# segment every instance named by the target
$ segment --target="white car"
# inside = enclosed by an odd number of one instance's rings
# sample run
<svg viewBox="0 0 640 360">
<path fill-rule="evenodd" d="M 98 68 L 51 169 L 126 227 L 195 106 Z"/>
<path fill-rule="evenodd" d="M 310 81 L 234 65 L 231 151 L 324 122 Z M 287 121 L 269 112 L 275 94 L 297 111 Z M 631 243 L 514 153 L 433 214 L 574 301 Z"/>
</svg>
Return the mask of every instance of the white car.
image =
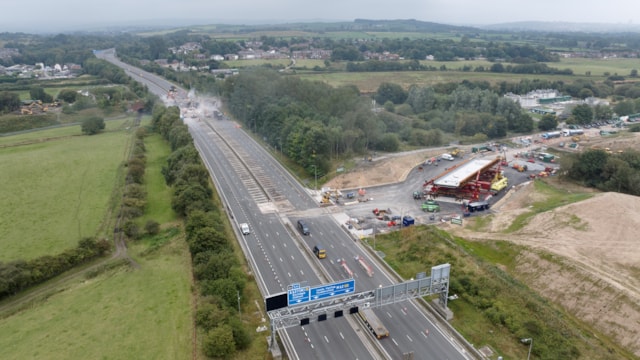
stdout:
<svg viewBox="0 0 640 360">
<path fill-rule="evenodd" d="M 243 235 L 249 235 L 250 233 L 250 229 L 248 224 L 246 223 L 241 223 L 240 226 L 241 231 Z"/>
<path fill-rule="evenodd" d="M 451 154 L 446 153 L 441 155 L 441 159 L 445 160 L 452 161 L 455 159 Z"/>
</svg>

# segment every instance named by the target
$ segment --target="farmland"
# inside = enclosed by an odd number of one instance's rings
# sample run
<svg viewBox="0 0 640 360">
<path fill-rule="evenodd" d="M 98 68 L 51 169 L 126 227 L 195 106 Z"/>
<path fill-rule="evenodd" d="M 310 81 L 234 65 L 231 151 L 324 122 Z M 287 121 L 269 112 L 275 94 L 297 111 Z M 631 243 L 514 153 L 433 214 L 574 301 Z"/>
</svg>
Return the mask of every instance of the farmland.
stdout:
<svg viewBox="0 0 640 360">
<path fill-rule="evenodd" d="M 0 244 L 3 248 L 0 260 L 30 259 L 41 256 L 60 252 L 75 245 L 81 238 L 95 236 L 103 224 L 110 199 L 120 177 L 119 170 L 124 160 L 126 145 L 132 135 L 125 131 L 106 132 L 97 136 L 72 136 L 81 134 L 79 126 L 74 126 L 24 134 L 19 136 L 2 138 L 2 144 L 7 147 L 0 148 L 0 160 L 3 170 L 0 175 L 3 186 L 0 196 L 4 205 L 0 211 L 0 229 L 3 234 Z M 116 127 L 125 120 L 109 124 Z M 9 147 L 10 143 L 23 145 Z"/>
<path fill-rule="evenodd" d="M 156 235 L 148 235 L 129 245 L 129 254 L 139 266 L 134 268 L 109 260 L 103 265 L 78 272 L 61 282 L 57 279 L 38 288 L 41 295 L 33 297 L 30 290 L 18 296 L 15 306 L 0 307 L 0 345 L 3 349 L 3 357 L 14 359 L 32 358 L 65 359 L 93 358 L 184 359 L 192 358 L 193 340 L 192 331 L 190 262 L 181 229 L 171 222 L 176 221 L 169 205 L 170 192 L 166 189 L 160 170 L 169 152 L 168 146 L 157 135 L 148 137 L 149 150 L 146 183 L 152 193 L 147 206 L 148 218 L 168 224 Z M 29 249 L 19 242 L 19 249 L 2 255 L 11 260 L 51 254 L 75 245 L 77 235 L 65 238 L 52 246 L 45 246 L 54 230 L 60 233 L 82 231 L 90 236 L 96 233 L 112 201 L 111 195 L 119 185 L 119 170 L 125 157 L 126 143 L 134 134 L 126 130 L 129 119 L 107 122 L 107 132 L 93 136 L 72 136 L 80 132 L 79 126 L 50 129 L 3 138 L 0 159 L 16 173 L 11 182 L 2 180 L 11 186 L 38 187 L 29 197 L 14 206 L 13 211 L 32 214 L 27 218 L 11 218 L 13 233 L 30 233 Z M 57 186 L 66 181 L 71 184 L 57 192 L 38 188 L 48 177 Z M 64 206 L 71 209 L 76 202 L 82 210 L 70 217 Z M 47 215 L 53 220 L 38 222 L 32 220 Z M 26 170 L 20 170 L 19 161 L 27 162 Z M 37 196 L 61 203 L 47 203 Z M 82 167 L 82 176 L 77 176 L 77 167 Z M 87 191 L 87 186 L 93 186 L 96 191 Z M 4 247 L 18 247 L 7 242 Z M 49 175 L 43 177 L 38 169 Z M 25 161 L 31 157 L 34 164 Z M 23 296 L 32 300 L 21 300 Z M 39 165 L 38 160 L 47 166 Z"/>
</svg>

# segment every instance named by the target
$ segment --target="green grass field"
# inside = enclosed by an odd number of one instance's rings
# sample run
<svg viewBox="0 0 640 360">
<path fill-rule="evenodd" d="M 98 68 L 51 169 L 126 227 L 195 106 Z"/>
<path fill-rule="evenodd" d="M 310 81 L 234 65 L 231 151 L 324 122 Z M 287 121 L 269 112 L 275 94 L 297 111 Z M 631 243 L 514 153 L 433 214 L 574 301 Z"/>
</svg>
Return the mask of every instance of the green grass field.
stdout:
<svg viewBox="0 0 640 360">
<path fill-rule="evenodd" d="M 129 243 L 129 254 L 140 266 L 136 269 L 120 265 L 93 276 L 75 278 L 59 289 L 52 289 L 45 301 L 37 301 L 19 312 L 0 317 L 0 346 L 3 350 L 1 358 L 18 359 L 192 359 L 193 340 L 192 319 L 191 271 L 187 247 L 180 228 L 168 225 L 160 234 Z M 58 128 L 40 132 L 41 138 L 59 138 L 45 143 L 0 149 L 0 157 L 5 165 L 32 157 L 35 163 L 46 163 L 47 167 L 39 169 L 49 176 L 41 176 L 45 182 L 50 178 L 61 177 L 54 183 L 68 182 L 67 190 L 59 194 L 61 204 L 54 207 L 59 214 L 54 213 L 45 206 L 38 206 L 35 199 L 30 199 L 21 212 L 34 212 L 33 218 L 48 216 L 59 225 L 51 229 L 40 225 L 39 232 L 62 229 L 64 222 L 69 222 L 74 230 L 79 221 L 85 222 L 87 231 L 95 231 L 91 214 L 99 221 L 103 218 L 109 198 L 116 181 L 117 169 L 124 157 L 124 142 L 133 135 L 128 131 L 114 131 L 95 136 L 67 138 L 69 128 Z M 171 223 L 176 220 L 170 208 L 170 189 L 157 185 L 165 183 L 159 169 L 170 152 L 169 146 L 157 134 L 146 138 L 148 166 L 145 176 L 147 191 L 151 192 L 146 209 L 157 222 Z M 81 205 L 86 211 L 69 218 L 64 210 L 64 203 L 69 207 L 78 199 L 82 200 Z M 57 191 L 37 190 L 30 197 L 50 197 Z M 128 120 L 108 122 L 107 128 L 121 128 Z M 30 187 L 40 185 L 21 175 L 18 179 Z M 15 141 L 33 140 L 34 133 L 20 135 Z M 80 176 L 67 163 L 85 168 Z M 91 197 L 86 188 L 93 185 L 99 190 Z M 38 173 L 38 166 L 28 165 L 29 173 Z M 38 247 L 36 239 L 32 239 L 31 247 Z M 24 252 L 35 256 L 33 251 Z M 2 184 L 11 184 L 4 179 Z M 95 180 L 104 179 L 104 184 Z"/>
<path fill-rule="evenodd" d="M 395 83 L 407 88 L 411 85 L 425 86 L 448 82 L 477 81 L 486 81 L 493 84 L 504 81 L 509 82 L 518 82 L 522 79 L 544 79 L 569 83 L 579 79 L 602 81 L 606 79 L 606 74 L 628 76 L 632 69 L 640 70 L 640 63 L 635 59 L 587 59 L 583 58 L 571 59 L 562 58 L 559 63 L 548 63 L 549 67 L 560 69 L 573 69 L 573 75 L 515 74 L 466 71 L 462 71 L 463 66 L 469 66 L 473 69 L 479 66 L 490 67 L 493 63 L 483 60 L 469 60 L 448 62 L 436 61 L 420 61 L 423 65 L 439 68 L 444 65 L 449 70 L 445 71 L 397 72 L 345 72 L 346 62 L 331 63 L 329 72 L 311 70 L 316 66 L 325 69 L 324 60 L 297 60 L 295 68 L 298 76 L 304 79 L 321 81 L 333 86 L 355 85 L 363 92 L 375 92 L 382 82 L 388 82 Z M 241 60 L 225 62 L 231 67 L 238 68 L 261 66 L 267 64 L 274 66 L 286 66 L 290 60 L 284 59 L 277 60 Z"/>
<path fill-rule="evenodd" d="M 124 161 L 125 145 L 132 135 L 126 131 L 107 132 L 93 136 L 68 136 L 73 128 L 58 128 L 40 132 L 21 135 L 17 138 L 5 137 L 2 142 L 31 140 L 31 144 L 0 148 L 0 181 L 3 185 L 0 191 L 0 231 L 3 235 L 0 239 L 1 252 L 0 261 L 35 258 L 42 255 L 58 253 L 77 244 L 82 237 L 94 236 L 105 215 L 110 198 L 119 175 L 118 169 Z M 39 137 L 50 141 L 41 142 L 33 141 Z"/>
<path fill-rule="evenodd" d="M 166 185 L 164 178 L 161 173 L 162 166 L 166 164 L 166 160 L 170 150 L 167 144 L 158 133 L 145 138 L 145 146 L 148 155 L 145 173 L 145 187 L 147 194 L 147 204 L 144 215 L 139 220 L 140 227 L 145 225 L 146 221 L 151 220 L 155 221 L 161 224 L 171 222 L 176 219 L 176 214 L 167 204 L 171 204 L 171 199 L 172 189 Z"/>
<path fill-rule="evenodd" d="M 143 258 L 135 256 L 140 268 L 134 270 L 127 267 L 119 267 L 101 274 L 94 278 L 79 280 L 36 306 L 0 320 L 0 348 L 4 359 L 191 359 L 192 339 L 191 297 L 189 261 L 185 261 L 186 245 L 183 240 L 169 243 Z M 131 247 L 130 251 L 134 256 L 148 246 L 143 243 Z"/>
<path fill-rule="evenodd" d="M 386 82 L 398 84 L 402 86 L 406 89 L 411 85 L 428 86 L 436 84 L 450 82 L 459 83 L 464 80 L 473 81 L 487 81 L 490 83 L 497 83 L 502 81 L 513 82 L 518 82 L 522 79 L 537 79 L 544 78 L 568 82 L 573 81 L 579 77 L 562 76 L 546 77 L 538 75 L 521 74 L 517 75 L 503 73 L 499 74 L 487 72 L 436 71 L 406 72 L 377 72 L 373 73 L 369 72 L 338 72 L 326 73 L 312 71 L 299 75 L 302 79 L 321 81 L 335 87 L 340 86 L 355 85 L 363 92 L 371 93 L 376 91 L 381 83 Z"/>
</svg>

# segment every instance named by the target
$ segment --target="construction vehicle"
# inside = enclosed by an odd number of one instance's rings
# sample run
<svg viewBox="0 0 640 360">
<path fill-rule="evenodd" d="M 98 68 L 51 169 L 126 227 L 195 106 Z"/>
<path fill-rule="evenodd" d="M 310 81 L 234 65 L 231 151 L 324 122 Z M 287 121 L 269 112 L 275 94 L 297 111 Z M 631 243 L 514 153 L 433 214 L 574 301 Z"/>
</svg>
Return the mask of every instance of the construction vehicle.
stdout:
<svg viewBox="0 0 640 360">
<path fill-rule="evenodd" d="M 500 178 L 493 182 L 491 186 L 491 190 L 494 194 L 499 192 L 508 186 L 508 180 L 506 177 L 502 176 Z"/>
<path fill-rule="evenodd" d="M 373 210 L 373 214 L 379 219 L 383 219 L 383 216 L 386 214 L 392 214 L 392 213 L 391 209 L 380 209 L 376 208 L 374 209 Z"/>
<path fill-rule="evenodd" d="M 374 274 L 373 270 L 369 265 L 364 259 L 362 256 L 360 256 L 356 255 L 354 259 L 356 260 L 363 270 L 365 270 L 365 271 L 369 277 L 372 277 Z"/>
<path fill-rule="evenodd" d="M 513 168 L 519 172 L 523 172 L 528 170 L 528 169 L 527 165 L 523 165 L 516 163 L 515 162 L 512 166 Z"/>
<path fill-rule="evenodd" d="M 580 141 L 581 139 L 581 137 L 579 136 L 572 136 L 572 138 L 571 138 L 574 143 L 576 143 Z"/>
<path fill-rule="evenodd" d="M 322 197 L 320 201 L 320 205 L 323 206 L 327 206 L 332 204 L 331 199 L 329 195 L 325 193 L 326 194 L 322 194 Z"/>
<path fill-rule="evenodd" d="M 33 113 L 31 109 L 27 108 L 21 108 L 21 115 L 32 115 Z"/>
<path fill-rule="evenodd" d="M 449 153 L 454 157 L 459 158 L 464 156 L 464 150 L 462 150 L 457 148 L 453 150 Z"/>
</svg>

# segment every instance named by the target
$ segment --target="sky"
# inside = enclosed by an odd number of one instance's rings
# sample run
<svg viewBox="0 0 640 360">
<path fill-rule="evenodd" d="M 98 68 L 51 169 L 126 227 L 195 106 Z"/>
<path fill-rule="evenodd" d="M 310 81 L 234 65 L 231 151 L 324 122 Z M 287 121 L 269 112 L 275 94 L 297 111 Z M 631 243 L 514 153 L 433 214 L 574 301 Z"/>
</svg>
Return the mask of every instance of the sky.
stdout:
<svg viewBox="0 0 640 360">
<path fill-rule="evenodd" d="M 522 21 L 544 21 L 586 23 L 629 24 L 640 25 L 640 0 L 609 0 L 605 1 L 565 0 L 318 0 L 311 1 L 297 0 L 112 0 L 1 0 L 0 5 L 0 32 L 46 33 L 77 30 L 92 30 L 106 26 L 162 24 L 171 24 L 179 20 L 181 25 L 220 24 L 266 24 L 287 22 L 332 21 L 351 21 L 357 18 L 383 20 L 410 19 L 455 25 L 483 25 Z"/>
</svg>

